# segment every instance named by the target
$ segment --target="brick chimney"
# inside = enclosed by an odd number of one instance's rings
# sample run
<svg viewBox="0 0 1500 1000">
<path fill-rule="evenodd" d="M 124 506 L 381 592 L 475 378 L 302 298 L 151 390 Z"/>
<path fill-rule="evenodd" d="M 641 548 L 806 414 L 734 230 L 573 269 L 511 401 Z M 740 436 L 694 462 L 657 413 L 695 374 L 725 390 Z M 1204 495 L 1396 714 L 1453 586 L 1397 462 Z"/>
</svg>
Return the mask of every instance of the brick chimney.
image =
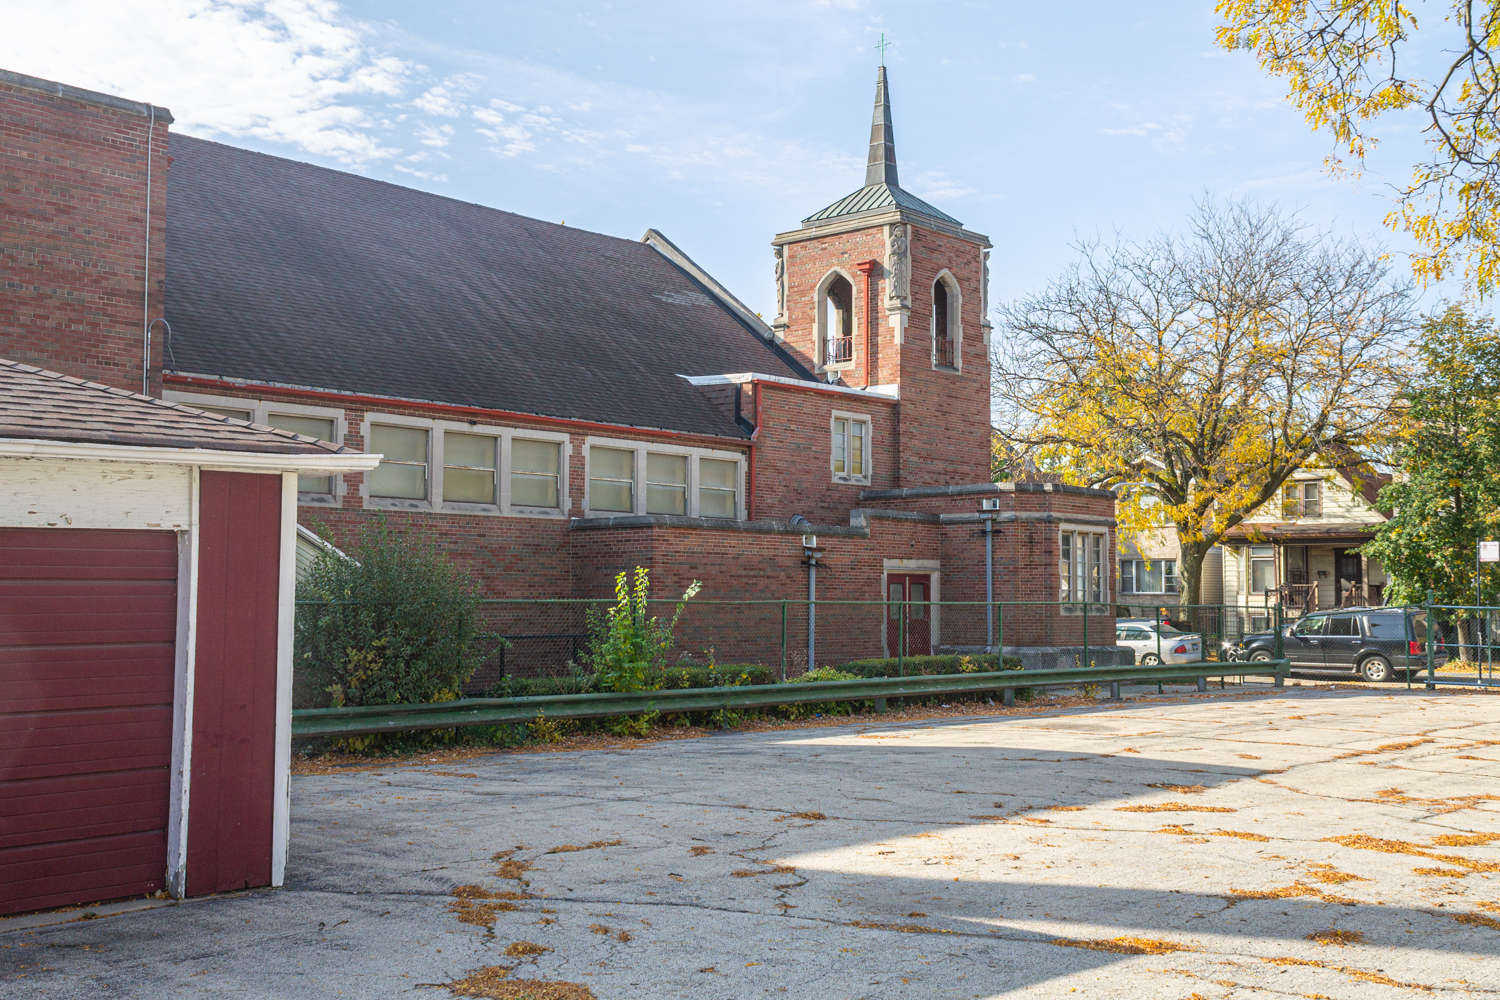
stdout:
<svg viewBox="0 0 1500 1000">
<path fill-rule="evenodd" d="M 158 323 L 151 332 L 149 361 L 146 355 L 146 326 L 163 314 L 168 130 L 173 116 L 163 108 L 0 70 L 0 356 L 137 392 L 159 396 L 164 327 Z"/>
</svg>

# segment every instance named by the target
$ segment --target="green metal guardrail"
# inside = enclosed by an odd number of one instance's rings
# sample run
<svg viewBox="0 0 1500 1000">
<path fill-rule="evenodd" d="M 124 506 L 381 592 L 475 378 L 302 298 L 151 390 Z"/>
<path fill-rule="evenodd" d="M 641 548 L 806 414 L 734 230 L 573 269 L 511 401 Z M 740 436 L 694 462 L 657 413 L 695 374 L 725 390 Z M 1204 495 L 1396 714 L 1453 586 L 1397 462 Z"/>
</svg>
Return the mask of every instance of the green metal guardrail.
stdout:
<svg viewBox="0 0 1500 1000">
<path fill-rule="evenodd" d="M 445 703 L 370 706 L 294 710 L 292 728 L 293 736 L 342 736 L 412 730 L 530 722 L 537 718 L 572 719 L 639 714 L 647 712 L 699 712 L 804 703 L 912 697 L 1000 690 L 1010 705 L 1014 689 L 1110 683 L 1112 697 L 1118 697 L 1118 683 L 1136 681 L 1198 680 L 1198 690 L 1205 690 L 1207 676 L 1273 676 L 1279 688 L 1290 671 L 1287 659 L 1252 663 L 1218 663 L 982 672 L 926 676 L 649 691 L 634 693 L 596 693 L 506 698 L 463 699 Z"/>
</svg>

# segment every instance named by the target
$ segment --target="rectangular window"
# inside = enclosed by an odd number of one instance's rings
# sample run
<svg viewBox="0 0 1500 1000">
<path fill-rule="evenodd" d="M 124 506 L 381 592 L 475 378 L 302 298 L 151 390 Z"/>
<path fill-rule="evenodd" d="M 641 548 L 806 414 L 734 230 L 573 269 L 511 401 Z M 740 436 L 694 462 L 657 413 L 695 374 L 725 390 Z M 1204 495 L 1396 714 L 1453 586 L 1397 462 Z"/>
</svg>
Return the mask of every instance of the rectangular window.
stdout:
<svg viewBox="0 0 1500 1000">
<path fill-rule="evenodd" d="M 370 474 L 369 493 L 372 497 L 400 498 L 421 500 L 427 498 L 428 430 L 421 428 L 376 424 L 371 426 L 371 451 L 384 455 L 381 462 Z"/>
<path fill-rule="evenodd" d="M 737 512 L 738 462 L 700 458 L 699 465 L 699 514 L 704 517 L 734 519 Z"/>
<path fill-rule="evenodd" d="M 1318 480 L 1284 483 L 1282 491 L 1282 520 L 1292 520 L 1300 518 L 1314 518 L 1321 517 L 1321 484 Z"/>
<path fill-rule="evenodd" d="M 647 453 L 647 513 L 656 514 L 685 515 L 687 508 L 687 456 Z"/>
<path fill-rule="evenodd" d="M 333 443 L 335 435 L 333 418 L 293 414 L 269 413 L 266 420 L 269 426 Z M 333 491 L 333 476 L 320 476 L 298 475 L 298 492 L 330 495 Z"/>
<path fill-rule="evenodd" d="M 1167 559 L 1155 559 L 1151 560 L 1122 560 L 1122 589 L 1126 592 L 1149 594 L 1169 594 L 1177 592 L 1177 582 L 1175 572 L 1175 560 Z"/>
<path fill-rule="evenodd" d="M 1252 546 L 1250 556 L 1250 572 L 1249 589 L 1252 594 L 1263 595 L 1266 591 L 1276 589 L 1274 546 Z"/>
<path fill-rule="evenodd" d="M 216 406 L 204 405 L 188 401 L 183 404 L 204 412 L 249 422 L 253 422 L 254 410 Z"/>
<path fill-rule="evenodd" d="M 1293 482 L 1283 483 L 1282 492 L 1282 520 L 1296 520 L 1300 515 L 1300 505 L 1299 501 L 1300 493 L 1298 484 Z"/>
<path fill-rule="evenodd" d="M 1072 577 L 1072 557 L 1074 536 L 1070 533 L 1062 533 L 1060 537 L 1060 585 L 1059 600 L 1065 602 L 1074 601 L 1074 591 Z"/>
<path fill-rule="evenodd" d="M 589 506 L 592 511 L 634 512 L 634 451 L 599 447 L 590 447 L 590 493 Z"/>
<path fill-rule="evenodd" d="M 493 504 L 497 503 L 496 462 L 498 438 L 486 435 L 452 432 L 445 432 L 443 439 L 443 500 L 451 502 Z"/>
<path fill-rule="evenodd" d="M 558 508 L 560 492 L 560 447 L 558 443 L 513 438 L 511 444 L 510 500 L 512 506 Z"/>
<path fill-rule="evenodd" d="M 864 478 L 868 476 L 867 461 L 869 426 L 867 421 L 850 418 L 837 417 L 832 420 L 832 439 L 831 448 L 833 473 L 837 476 L 853 478 Z"/>
<path fill-rule="evenodd" d="M 1100 603 L 1104 598 L 1104 590 L 1105 560 L 1102 535 L 1093 535 L 1091 539 L 1089 566 L 1089 600 Z"/>
<path fill-rule="evenodd" d="M 1302 483 L 1302 516 L 1309 518 L 1321 517 L 1321 498 L 1320 483 L 1316 481 Z"/>
<path fill-rule="evenodd" d="M 1107 599 L 1107 535 L 1090 532 L 1062 532 L 1059 536 L 1060 602 L 1097 603 Z"/>
</svg>

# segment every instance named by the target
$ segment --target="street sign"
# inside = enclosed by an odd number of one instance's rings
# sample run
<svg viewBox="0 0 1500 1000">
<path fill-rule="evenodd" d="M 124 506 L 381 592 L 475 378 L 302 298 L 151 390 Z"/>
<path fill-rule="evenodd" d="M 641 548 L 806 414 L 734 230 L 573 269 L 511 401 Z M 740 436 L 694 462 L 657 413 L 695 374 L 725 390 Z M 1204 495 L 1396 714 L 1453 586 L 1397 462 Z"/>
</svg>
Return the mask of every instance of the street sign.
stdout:
<svg viewBox="0 0 1500 1000">
<path fill-rule="evenodd" d="M 1500 562 L 1500 541 L 1495 540 L 1479 542 L 1479 555 L 1478 557 L 1480 562 Z"/>
</svg>

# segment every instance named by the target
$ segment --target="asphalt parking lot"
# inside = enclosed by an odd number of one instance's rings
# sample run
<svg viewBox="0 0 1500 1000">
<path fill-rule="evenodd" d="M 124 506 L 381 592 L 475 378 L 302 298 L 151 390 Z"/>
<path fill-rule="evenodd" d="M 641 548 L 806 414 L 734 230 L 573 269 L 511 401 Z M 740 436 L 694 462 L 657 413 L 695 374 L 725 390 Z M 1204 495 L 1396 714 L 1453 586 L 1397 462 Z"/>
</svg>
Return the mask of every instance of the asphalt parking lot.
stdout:
<svg viewBox="0 0 1500 1000">
<path fill-rule="evenodd" d="M 1462 692 L 1306 688 L 1144 700 L 1040 714 L 719 735 L 615 751 L 497 754 L 468 762 L 294 778 L 292 847 L 286 888 L 39 926 L 0 922 L 0 997 L 446 997 L 452 984 L 491 982 L 495 996 L 586 997 L 580 988 L 518 985 L 524 980 L 577 984 L 599 998 L 850 997 L 1374 998 L 1497 993 L 1500 978 L 1500 699 Z"/>
</svg>

